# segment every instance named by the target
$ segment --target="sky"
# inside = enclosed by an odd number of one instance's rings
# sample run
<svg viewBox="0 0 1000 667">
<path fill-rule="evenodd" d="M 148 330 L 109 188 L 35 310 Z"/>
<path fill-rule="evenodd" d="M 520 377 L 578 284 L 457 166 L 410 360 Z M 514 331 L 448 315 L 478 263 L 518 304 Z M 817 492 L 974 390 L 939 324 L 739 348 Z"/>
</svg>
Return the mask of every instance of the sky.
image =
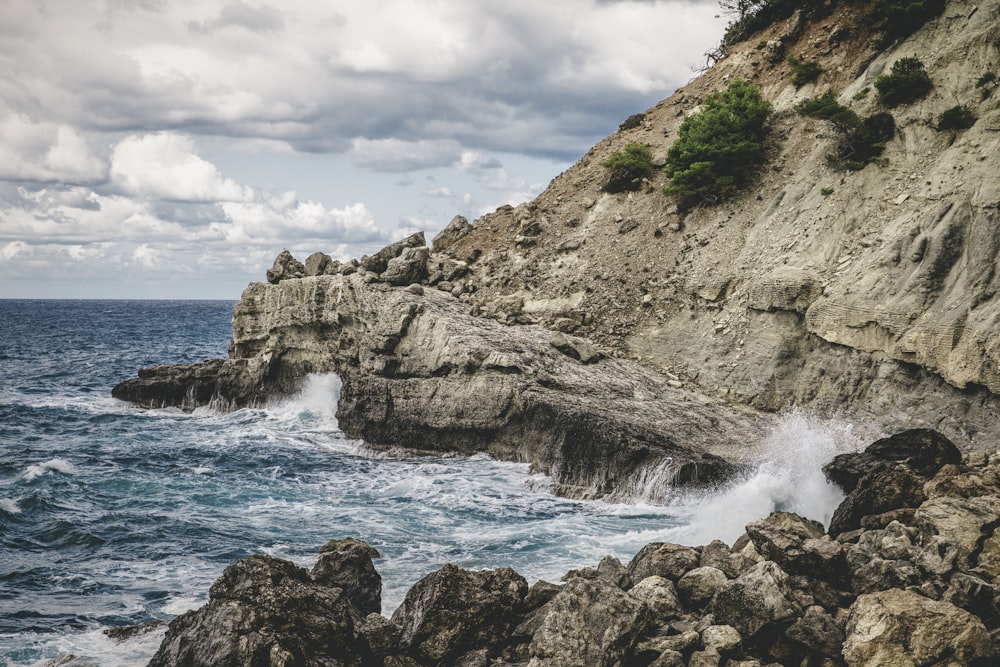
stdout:
<svg viewBox="0 0 1000 667">
<path fill-rule="evenodd" d="M 705 0 L 280 0 L 0 0 L 0 298 L 237 299 L 249 281 L 259 281 L 284 247 L 303 260 L 317 250 L 342 260 L 363 255 L 420 229 L 430 238 L 456 215 L 474 219 L 503 205 L 527 202 L 630 115 L 645 110 L 692 79 L 725 28 L 717 2 Z"/>
</svg>

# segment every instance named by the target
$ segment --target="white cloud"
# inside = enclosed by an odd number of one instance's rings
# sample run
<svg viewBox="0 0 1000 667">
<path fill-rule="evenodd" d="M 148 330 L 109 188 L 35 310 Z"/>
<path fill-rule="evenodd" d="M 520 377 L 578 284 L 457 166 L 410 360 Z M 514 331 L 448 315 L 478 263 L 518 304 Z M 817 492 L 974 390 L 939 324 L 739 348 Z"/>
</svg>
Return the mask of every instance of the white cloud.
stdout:
<svg viewBox="0 0 1000 667">
<path fill-rule="evenodd" d="M 196 202 L 231 201 L 245 201 L 252 198 L 253 190 L 241 186 L 229 179 L 224 179 L 215 166 L 197 155 L 192 141 L 187 137 L 169 132 L 160 132 L 153 134 L 128 136 L 115 146 L 111 159 L 111 177 L 113 182 L 129 195 L 152 199 L 161 199 Z"/>
<path fill-rule="evenodd" d="M 105 177 L 106 169 L 104 162 L 93 153 L 84 136 L 77 130 L 67 125 L 50 122 L 36 122 L 21 114 L 0 112 L 0 179 L 11 180 L 87 182 L 100 180 Z"/>
<path fill-rule="evenodd" d="M 451 165 L 462 159 L 461 144 L 452 140 L 431 140 L 409 141 L 397 139 L 382 139 L 376 140 L 357 138 L 352 143 L 352 153 L 356 163 L 363 168 L 381 172 L 407 172 Z"/>
</svg>

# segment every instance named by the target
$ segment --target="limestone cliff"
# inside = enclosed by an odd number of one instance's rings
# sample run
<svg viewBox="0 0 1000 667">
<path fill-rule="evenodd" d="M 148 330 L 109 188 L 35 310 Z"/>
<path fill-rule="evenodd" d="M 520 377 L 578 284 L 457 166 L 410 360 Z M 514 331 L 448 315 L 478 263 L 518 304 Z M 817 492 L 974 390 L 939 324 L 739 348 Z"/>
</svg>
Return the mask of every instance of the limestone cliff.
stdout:
<svg viewBox="0 0 1000 667">
<path fill-rule="evenodd" d="M 735 46 L 714 67 L 645 113 L 640 124 L 604 139 L 533 202 L 484 216 L 452 251 L 472 263 L 473 301 L 486 307 L 500 299 L 523 299 L 523 319 L 557 326 L 572 311 L 583 323 L 574 331 L 625 356 L 670 372 L 703 391 L 769 412 L 795 405 L 872 419 L 890 426 L 919 424 L 939 428 L 966 446 L 997 435 L 1000 348 L 997 252 L 1000 248 L 1000 96 L 983 79 L 1000 68 L 1000 3 L 951 1 L 943 13 L 908 38 L 882 51 L 864 17 L 869 3 L 836 3 L 830 15 L 806 20 L 798 14 Z M 667 178 L 659 173 L 639 192 L 611 194 L 601 191 L 608 178 L 602 162 L 630 142 L 646 143 L 660 165 L 684 118 L 696 110 L 701 99 L 737 77 L 752 80 L 774 105 L 771 153 L 765 172 L 739 198 L 681 213 L 660 191 Z M 798 115 L 796 103 L 827 92 L 863 116 L 879 110 L 872 85 L 899 57 L 920 56 L 935 87 L 925 99 L 892 110 L 897 129 L 881 160 L 857 172 L 838 171 L 827 163 L 835 135 L 827 123 Z M 978 117 L 973 127 L 960 132 L 936 130 L 939 113 L 963 103 Z M 819 79 L 796 90 L 784 55 L 817 60 L 823 69 Z"/>
</svg>

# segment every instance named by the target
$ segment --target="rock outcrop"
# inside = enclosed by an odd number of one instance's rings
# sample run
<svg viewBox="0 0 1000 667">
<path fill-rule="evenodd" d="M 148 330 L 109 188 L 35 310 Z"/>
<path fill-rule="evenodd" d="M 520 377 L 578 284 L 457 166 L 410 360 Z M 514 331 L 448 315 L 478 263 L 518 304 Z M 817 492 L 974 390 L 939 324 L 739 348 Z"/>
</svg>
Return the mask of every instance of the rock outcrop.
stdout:
<svg viewBox="0 0 1000 667">
<path fill-rule="evenodd" d="M 914 513 L 875 529 L 862 528 L 832 536 L 819 525 L 794 514 L 778 512 L 751 524 L 732 547 L 716 541 L 701 548 L 659 543 L 643 548 L 626 567 L 610 556 L 596 566 L 569 572 L 558 586 L 541 581 L 532 586 L 510 568 L 472 572 L 449 564 L 416 583 L 391 619 L 366 610 L 379 606 L 381 583 L 372 563 L 378 552 L 356 539 L 330 541 L 311 572 L 280 560 L 257 555 L 231 565 L 211 590 L 209 603 L 172 621 L 152 665 L 356 665 L 390 667 L 468 667 L 500 664 L 515 667 L 766 665 L 868 666 L 873 665 L 988 665 L 1000 662 L 1000 570 L 1000 539 L 994 534 L 1000 522 L 1000 452 L 974 463 L 925 463 L 938 457 L 932 447 L 945 441 L 936 433 L 931 445 L 901 458 L 919 462 L 928 497 Z M 899 435 L 896 443 L 928 443 L 927 432 Z M 858 490 L 879 481 L 866 475 L 857 482 Z M 963 494 L 974 485 L 975 498 Z"/>
</svg>

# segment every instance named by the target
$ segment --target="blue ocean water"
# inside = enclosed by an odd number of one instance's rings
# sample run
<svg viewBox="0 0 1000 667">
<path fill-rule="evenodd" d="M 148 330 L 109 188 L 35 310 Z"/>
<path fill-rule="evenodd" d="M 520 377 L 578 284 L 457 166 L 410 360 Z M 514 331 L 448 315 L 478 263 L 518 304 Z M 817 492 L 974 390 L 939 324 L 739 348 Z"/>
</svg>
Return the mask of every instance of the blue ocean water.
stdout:
<svg viewBox="0 0 1000 667">
<path fill-rule="evenodd" d="M 753 474 L 717 494 L 678 496 L 665 505 L 573 501 L 549 495 L 546 478 L 530 474 L 526 466 L 478 458 L 379 455 L 344 437 L 335 420 L 339 381 L 334 375 L 311 377 L 301 395 L 263 408 L 232 412 L 143 410 L 110 398 L 110 388 L 142 367 L 224 356 L 231 332 L 232 302 L 182 301 L 0 301 L 0 326 L 5 335 L 0 354 L 0 667 L 23 666 L 71 653 L 111 667 L 146 664 L 163 636 L 160 630 L 119 644 L 102 634 L 106 628 L 171 618 L 206 601 L 208 588 L 230 562 L 253 553 L 266 553 L 311 567 L 320 546 L 331 538 L 353 536 L 366 540 L 383 554 L 376 564 L 384 580 L 383 612 L 390 615 L 414 581 L 449 562 L 470 568 L 514 567 L 529 580 L 557 580 L 567 570 L 597 563 L 607 553 L 626 560 L 650 540 L 701 544 L 717 537 L 731 542 L 748 522 L 779 506 L 825 521 L 839 498 L 817 471 L 833 454 L 862 446 L 868 438 L 850 426 L 792 414 L 778 421 L 763 451 L 775 452 Z"/>
</svg>

